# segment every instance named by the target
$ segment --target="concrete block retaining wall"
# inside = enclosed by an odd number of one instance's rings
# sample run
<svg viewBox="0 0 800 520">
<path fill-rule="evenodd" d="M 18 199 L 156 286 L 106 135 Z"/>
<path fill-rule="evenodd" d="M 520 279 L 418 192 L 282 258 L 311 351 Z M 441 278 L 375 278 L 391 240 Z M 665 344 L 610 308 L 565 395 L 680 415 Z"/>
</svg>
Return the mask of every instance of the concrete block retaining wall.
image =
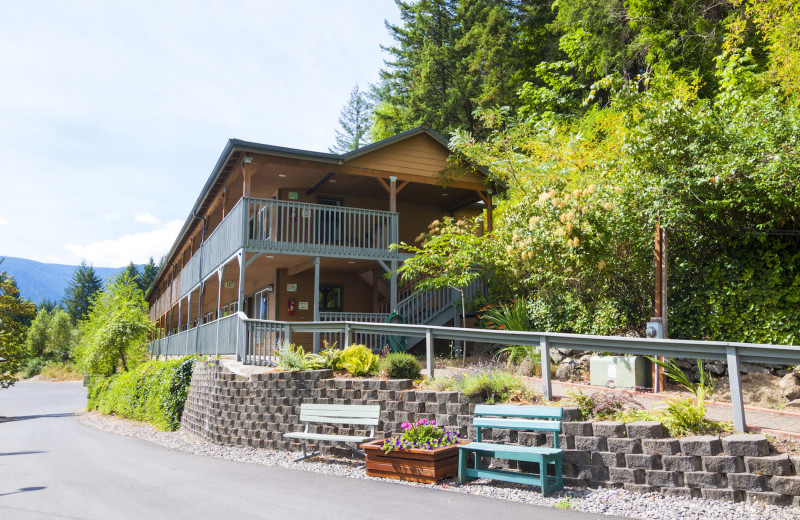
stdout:
<svg viewBox="0 0 800 520">
<path fill-rule="evenodd" d="M 581 487 L 613 487 L 636 491 L 735 501 L 752 500 L 779 505 L 800 505 L 800 457 L 791 458 L 786 455 L 771 455 L 767 439 L 760 435 L 707 436 L 666 439 L 660 422 L 579 422 L 577 409 L 566 408 L 559 444 L 564 451 L 564 476 L 566 485 Z M 411 389 L 411 380 L 333 379 L 331 370 L 264 373 L 246 379 L 229 372 L 214 361 L 196 364 L 182 420 L 183 427 L 194 434 L 219 444 L 298 451 L 301 444 L 281 438 L 283 433 L 300 430 L 299 409 L 302 402 L 337 404 L 381 404 L 381 423 L 375 437 L 382 438 L 399 433 L 402 421 L 436 420 L 439 425 L 457 430 L 465 437 L 474 439 L 475 431 L 471 426 L 474 401 L 458 393 Z M 536 446 L 553 446 L 552 434 L 484 429 L 485 439 Z M 316 431 L 322 433 L 367 434 L 365 429 L 318 426 Z M 351 453 L 346 448 L 323 444 L 323 454 L 345 456 Z"/>
</svg>

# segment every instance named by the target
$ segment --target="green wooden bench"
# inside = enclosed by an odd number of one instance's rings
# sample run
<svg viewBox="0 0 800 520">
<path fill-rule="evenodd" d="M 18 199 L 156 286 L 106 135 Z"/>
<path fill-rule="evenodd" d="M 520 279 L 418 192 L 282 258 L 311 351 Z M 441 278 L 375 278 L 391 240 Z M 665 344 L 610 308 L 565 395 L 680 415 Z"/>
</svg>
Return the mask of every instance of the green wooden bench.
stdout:
<svg viewBox="0 0 800 520">
<path fill-rule="evenodd" d="M 307 442 L 337 442 L 342 443 L 353 451 L 363 456 L 364 452 L 347 444 L 352 443 L 360 444 L 374 439 L 375 427 L 379 425 L 380 405 L 345 405 L 307 404 L 303 403 L 300 410 L 300 421 L 305 423 L 305 431 L 282 434 L 284 438 L 297 439 L 302 440 L 302 456 L 294 461 L 303 460 L 318 454 L 320 450 L 307 454 Z M 311 424 L 339 424 L 370 426 L 370 436 L 345 435 L 313 433 L 309 431 Z"/>
<path fill-rule="evenodd" d="M 563 412 L 562 408 L 536 406 L 494 405 L 476 405 L 474 414 L 473 425 L 477 430 L 475 442 L 459 446 L 459 479 L 461 483 L 478 478 L 486 478 L 540 486 L 544 495 L 563 488 L 562 468 L 563 460 L 563 453 L 559 446 L 559 436 Z M 496 428 L 518 430 L 552 432 L 554 448 L 537 447 L 509 444 L 487 443 L 482 441 L 482 428 Z M 539 464 L 539 473 L 481 468 L 481 460 L 484 456 Z M 468 454 L 474 454 L 474 467 L 468 467 Z"/>
</svg>

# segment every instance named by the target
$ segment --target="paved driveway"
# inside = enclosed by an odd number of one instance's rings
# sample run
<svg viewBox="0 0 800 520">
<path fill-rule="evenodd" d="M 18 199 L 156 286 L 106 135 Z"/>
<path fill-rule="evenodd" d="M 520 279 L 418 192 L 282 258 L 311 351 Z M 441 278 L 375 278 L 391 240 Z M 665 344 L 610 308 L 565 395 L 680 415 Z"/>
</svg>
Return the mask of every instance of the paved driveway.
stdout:
<svg viewBox="0 0 800 520">
<path fill-rule="evenodd" d="M 517 519 L 605 519 L 612 517 L 532 506 L 487 498 L 369 480 L 350 479 L 321 474 L 241 463 L 177 452 L 133 438 L 119 436 L 80 425 L 73 414 L 85 407 L 85 391 L 80 383 L 23 382 L 0 392 L 0 443 L 0 519 L 228 519 L 268 518 L 313 519 L 434 518 Z"/>
</svg>

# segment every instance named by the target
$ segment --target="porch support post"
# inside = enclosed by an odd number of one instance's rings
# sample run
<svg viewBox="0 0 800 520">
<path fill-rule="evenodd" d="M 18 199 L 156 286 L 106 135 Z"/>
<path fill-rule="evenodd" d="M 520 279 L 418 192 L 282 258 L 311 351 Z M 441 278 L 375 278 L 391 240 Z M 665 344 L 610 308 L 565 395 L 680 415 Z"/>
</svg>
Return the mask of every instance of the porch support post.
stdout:
<svg viewBox="0 0 800 520">
<path fill-rule="evenodd" d="M 398 299 L 398 290 L 397 286 L 398 276 L 397 277 L 398 262 L 394 259 L 391 263 L 391 270 L 390 293 L 390 313 L 397 311 Z"/>
<path fill-rule="evenodd" d="M 221 299 L 221 292 L 224 275 L 225 266 L 224 265 L 217 270 L 218 282 L 218 294 L 217 307 L 215 315 L 216 320 L 217 324 L 216 329 L 216 343 L 215 354 L 219 354 L 220 329 L 220 325 Z"/>
<path fill-rule="evenodd" d="M 189 292 L 187 299 L 187 331 L 185 343 L 185 354 L 189 354 L 189 344 L 188 346 L 189 338 L 189 334 L 188 332 L 191 327 L 191 292 Z"/>
<path fill-rule="evenodd" d="M 728 345 L 727 348 L 727 359 L 732 409 L 734 418 L 734 426 L 735 430 L 742 433 L 746 432 L 745 411 L 744 412 L 742 393 L 738 352 L 737 347 Z"/>
<path fill-rule="evenodd" d="M 314 307 L 313 312 L 313 318 L 314 322 L 320 322 L 320 316 L 319 308 L 320 304 L 319 296 L 320 276 L 320 257 L 315 257 L 314 262 L 314 292 L 313 294 L 314 298 L 313 303 Z M 313 332 L 313 353 L 318 353 L 320 350 L 320 336 L 319 332 Z"/>
<path fill-rule="evenodd" d="M 492 195 L 491 191 L 487 191 L 487 229 L 488 233 L 493 233 L 493 216 L 492 199 Z"/>
<path fill-rule="evenodd" d="M 549 342 L 546 336 L 542 336 L 540 339 L 541 361 L 542 367 L 542 392 L 544 400 L 552 400 L 553 395 L 552 392 L 552 387 L 550 369 L 550 353 Z"/>
<path fill-rule="evenodd" d="M 397 179 L 397 176 L 390 176 L 390 188 L 389 192 L 390 196 L 390 207 L 389 211 L 396 212 Z"/>
<path fill-rule="evenodd" d="M 237 256 L 237 259 L 239 263 L 239 284 L 238 288 L 237 311 L 243 313 L 244 293 L 245 273 L 246 269 L 245 253 L 243 249 Z"/>
<path fill-rule="evenodd" d="M 197 324 L 198 332 L 195 337 L 195 353 L 199 353 L 199 343 L 200 339 L 199 328 L 202 324 L 202 320 L 203 316 L 202 307 L 203 294 L 205 286 L 205 282 L 201 281 L 199 289 L 198 304 Z"/>
</svg>

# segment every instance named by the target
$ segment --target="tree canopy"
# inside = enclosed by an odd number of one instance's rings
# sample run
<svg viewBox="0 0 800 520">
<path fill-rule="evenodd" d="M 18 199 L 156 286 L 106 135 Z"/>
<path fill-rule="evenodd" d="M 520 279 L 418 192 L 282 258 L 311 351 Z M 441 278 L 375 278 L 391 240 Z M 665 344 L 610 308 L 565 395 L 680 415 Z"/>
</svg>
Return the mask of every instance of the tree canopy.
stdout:
<svg viewBox="0 0 800 520">
<path fill-rule="evenodd" d="M 359 148 L 368 143 L 368 134 L 370 129 L 372 116 L 372 105 L 365 92 L 360 90 L 357 83 L 351 91 L 349 99 L 342 109 L 339 119 L 340 129 L 336 130 L 334 146 L 328 150 L 333 153 L 345 153 Z"/>
<path fill-rule="evenodd" d="M 13 278 L 5 272 L 0 272 L 0 358 L 4 358 L 0 362 L 0 388 L 7 388 L 16 382 L 16 376 L 26 359 L 25 342 L 25 334 L 28 322 L 35 316 L 35 304 L 21 298 Z"/>
<path fill-rule="evenodd" d="M 87 313 L 92 299 L 96 293 L 102 289 L 102 280 L 96 273 L 92 266 L 84 261 L 76 268 L 67 287 L 62 301 L 71 319 L 73 324 L 77 324 Z"/>
<path fill-rule="evenodd" d="M 105 291 L 97 292 L 92 300 L 88 314 L 80 324 L 81 338 L 74 352 L 78 367 L 84 374 L 101 375 L 110 375 L 120 370 L 128 371 L 146 359 L 147 353 L 146 347 L 153 324 L 149 321 L 147 304 L 135 280 L 126 273 L 122 273 L 111 281 Z"/>
</svg>

